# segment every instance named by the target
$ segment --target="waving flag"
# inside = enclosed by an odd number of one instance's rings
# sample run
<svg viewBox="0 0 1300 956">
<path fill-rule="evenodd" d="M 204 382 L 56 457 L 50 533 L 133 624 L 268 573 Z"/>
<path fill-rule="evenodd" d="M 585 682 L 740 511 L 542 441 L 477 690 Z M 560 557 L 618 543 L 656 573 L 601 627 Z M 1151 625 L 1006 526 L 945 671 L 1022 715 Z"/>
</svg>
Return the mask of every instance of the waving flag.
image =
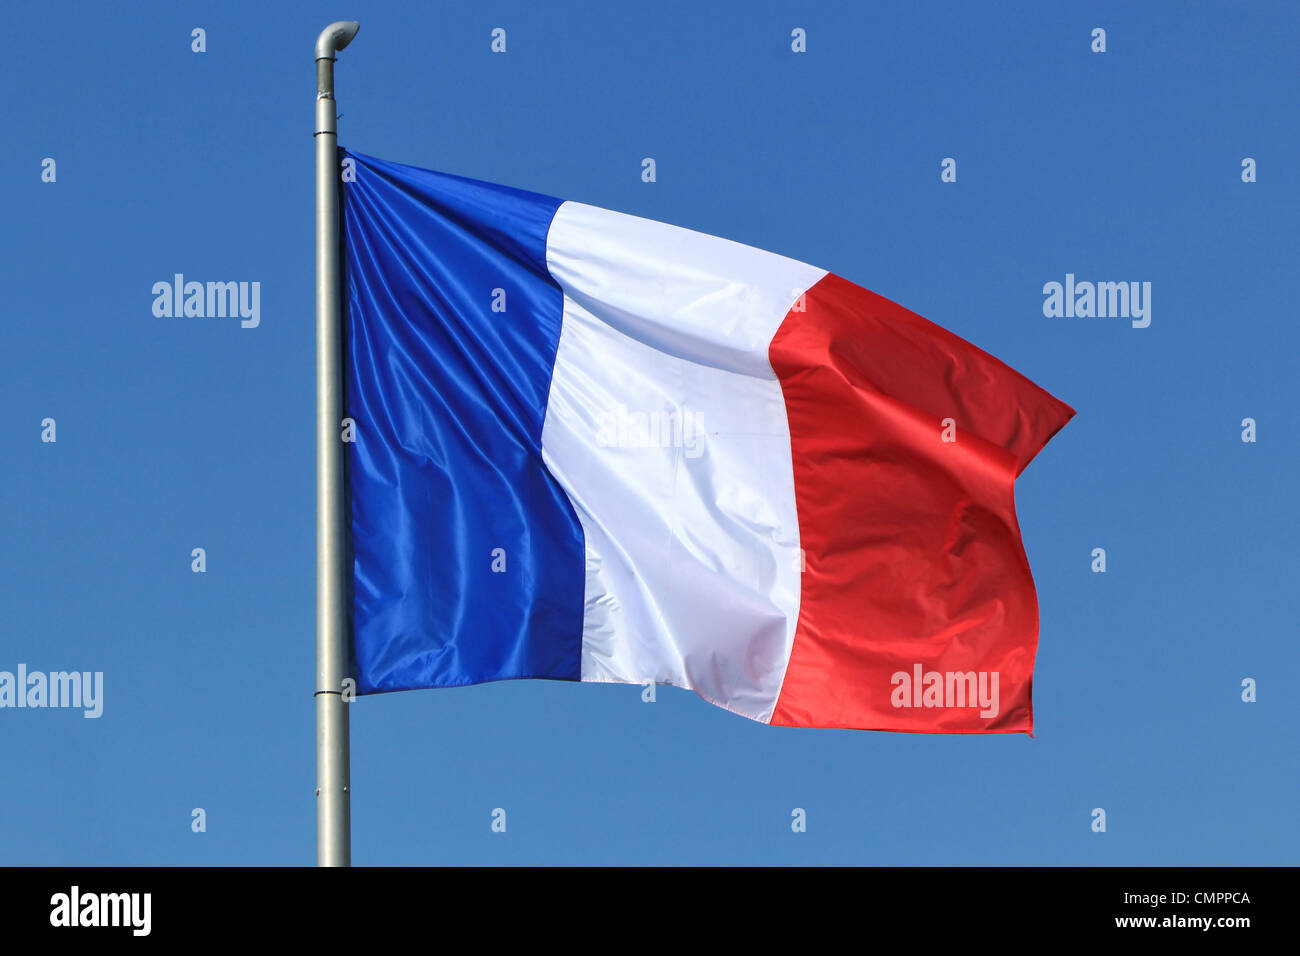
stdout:
<svg viewBox="0 0 1300 956">
<path fill-rule="evenodd" d="M 971 344 L 872 292 L 813 266 L 727 240 L 582 204 L 347 153 L 354 175 L 342 186 L 348 299 L 345 403 L 355 428 L 347 459 L 353 572 L 351 608 L 359 689 L 368 693 L 526 678 L 676 685 L 753 720 L 781 725 L 937 732 L 1016 732 L 1032 730 L 1031 685 L 1038 629 L 1036 596 L 1014 509 L 1014 479 L 1074 411 Z"/>
</svg>

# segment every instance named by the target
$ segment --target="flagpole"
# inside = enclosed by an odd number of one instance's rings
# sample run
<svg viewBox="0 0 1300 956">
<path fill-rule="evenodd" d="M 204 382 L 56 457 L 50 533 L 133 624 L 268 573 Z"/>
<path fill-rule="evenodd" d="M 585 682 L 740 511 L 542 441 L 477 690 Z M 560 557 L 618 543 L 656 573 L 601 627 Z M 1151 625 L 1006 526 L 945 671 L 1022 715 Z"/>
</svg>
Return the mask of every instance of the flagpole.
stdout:
<svg viewBox="0 0 1300 956">
<path fill-rule="evenodd" d="M 339 214 L 336 106 L 334 100 L 334 53 L 346 47 L 360 28 L 357 22 L 343 21 L 332 23 L 320 33 L 315 49 L 317 84 L 315 140 L 316 148 L 316 350 L 317 552 L 316 648 L 317 866 L 350 866 L 349 706 L 343 697 L 343 680 L 349 675 L 345 601 L 347 576 L 343 501 L 342 418 L 342 361 Z"/>
</svg>

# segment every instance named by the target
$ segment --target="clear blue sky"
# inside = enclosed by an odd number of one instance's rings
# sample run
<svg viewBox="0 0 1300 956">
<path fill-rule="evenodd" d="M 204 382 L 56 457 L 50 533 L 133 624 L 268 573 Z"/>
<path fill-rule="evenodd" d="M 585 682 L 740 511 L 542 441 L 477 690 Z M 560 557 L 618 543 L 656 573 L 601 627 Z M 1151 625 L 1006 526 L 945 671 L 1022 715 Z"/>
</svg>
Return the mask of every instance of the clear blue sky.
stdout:
<svg viewBox="0 0 1300 956">
<path fill-rule="evenodd" d="M 328 21 L 355 17 L 363 28 L 339 62 L 340 142 L 371 155 L 576 199 L 743 241 L 833 270 L 946 326 L 1022 371 L 1079 411 L 1018 481 L 1018 511 L 1042 606 L 1033 738 L 928 736 L 764 728 L 669 687 L 645 705 L 638 688 L 530 682 L 386 695 L 353 705 L 354 860 L 359 864 L 523 863 L 1288 864 L 1297 863 L 1297 507 L 1297 106 L 1300 9 L 1293 4 L 1215 4 L 485 3 L 12 5 L 0 60 L 4 271 L 0 669 L 104 671 L 105 714 L 0 709 L 0 864 L 277 864 L 314 862 L 313 639 L 313 41 Z M 154 317 L 152 284 L 179 272 L 191 279 L 260 281 L 262 322 Z M 1086 279 L 1152 282 L 1152 323 L 1043 317 L 1044 282 Z M 507 29 L 507 54 L 489 52 L 493 27 Z M 790 52 L 792 28 L 807 29 L 807 54 Z M 507 809 L 507 834 L 489 832 L 494 807 Z M 1107 53 L 1090 52 L 1092 28 L 1107 29 Z M 192 548 L 206 548 L 208 572 L 190 572 Z M 957 159 L 957 183 L 939 182 L 944 157 Z M 1242 158 L 1258 161 L 1258 183 L 1241 182 Z M 1107 809 L 1107 833 L 1090 831 L 1092 808 Z M 791 833 L 793 807 L 807 810 L 808 832 Z M 657 159 L 658 182 L 640 182 L 645 156 Z M 1240 701 L 1245 677 L 1258 680 L 1258 703 Z M 191 53 L 192 28 L 206 29 L 207 53 Z M 1107 573 L 1089 571 L 1095 547 L 1107 549 Z M 1258 421 L 1258 442 L 1240 441 L 1244 417 Z M 57 443 L 39 440 L 44 417 L 56 418 Z M 194 807 L 207 810 L 207 833 L 190 832 Z M 42 158 L 57 160 L 57 182 L 41 182 Z"/>
</svg>

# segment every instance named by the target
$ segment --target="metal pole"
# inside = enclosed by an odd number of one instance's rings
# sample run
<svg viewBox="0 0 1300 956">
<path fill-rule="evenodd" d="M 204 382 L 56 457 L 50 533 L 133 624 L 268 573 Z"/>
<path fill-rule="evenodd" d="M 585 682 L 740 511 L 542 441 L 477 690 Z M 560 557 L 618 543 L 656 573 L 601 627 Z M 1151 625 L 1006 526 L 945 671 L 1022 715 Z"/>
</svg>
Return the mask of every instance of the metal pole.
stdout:
<svg viewBox="0 0 1300 956">
<path fill-rule="evenodd" d="M 334 100 L 334 53 L 346 47 L 360 27 L 357 22 L 335 22 L 320 34 L 315 47 L 318 91 L 316 101 L 316 238 L 317 540 L 316 665 L 317 841 L 319 866 L 350 866 L 350 810 L 348 705 L 342 697 L 343 681 L 348 675 L 346 612 L 347 580 L 341 424 L 342 412 L 342 363 L 339 213 L 336 107 Z"/>
</svg>

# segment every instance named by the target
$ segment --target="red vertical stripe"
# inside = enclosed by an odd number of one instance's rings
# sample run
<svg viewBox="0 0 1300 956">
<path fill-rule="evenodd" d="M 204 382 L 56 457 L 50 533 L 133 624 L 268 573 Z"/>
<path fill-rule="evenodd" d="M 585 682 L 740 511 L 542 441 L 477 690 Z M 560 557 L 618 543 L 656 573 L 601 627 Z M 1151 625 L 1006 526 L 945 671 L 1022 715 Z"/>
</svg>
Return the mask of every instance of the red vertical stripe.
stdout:
<svg viewBox="0 0 1300 956">
<path fill-rule="evenodd" d="M 827 275 L 803 297 L 804 311 L 791 310 L 769 346 L 771 364 L 782 384 L 789 420 L 801 541 L 805 554 L 800 615 L 789 665 L 772 724 L 928 732 L 1029 732 L 1032 728 L 1031 685 L 1039 625 L 1036 596 L 1015 513 L 1013 482 L 1038 451 L 1074 414 L 1072 409 L 990 355 L 906 309 L 834 275 Z M 992 700 L 996 673 L 996 714 L 977 699 Z M 964 701 L 973 673 L 976 702 Z"/>
</svg>

